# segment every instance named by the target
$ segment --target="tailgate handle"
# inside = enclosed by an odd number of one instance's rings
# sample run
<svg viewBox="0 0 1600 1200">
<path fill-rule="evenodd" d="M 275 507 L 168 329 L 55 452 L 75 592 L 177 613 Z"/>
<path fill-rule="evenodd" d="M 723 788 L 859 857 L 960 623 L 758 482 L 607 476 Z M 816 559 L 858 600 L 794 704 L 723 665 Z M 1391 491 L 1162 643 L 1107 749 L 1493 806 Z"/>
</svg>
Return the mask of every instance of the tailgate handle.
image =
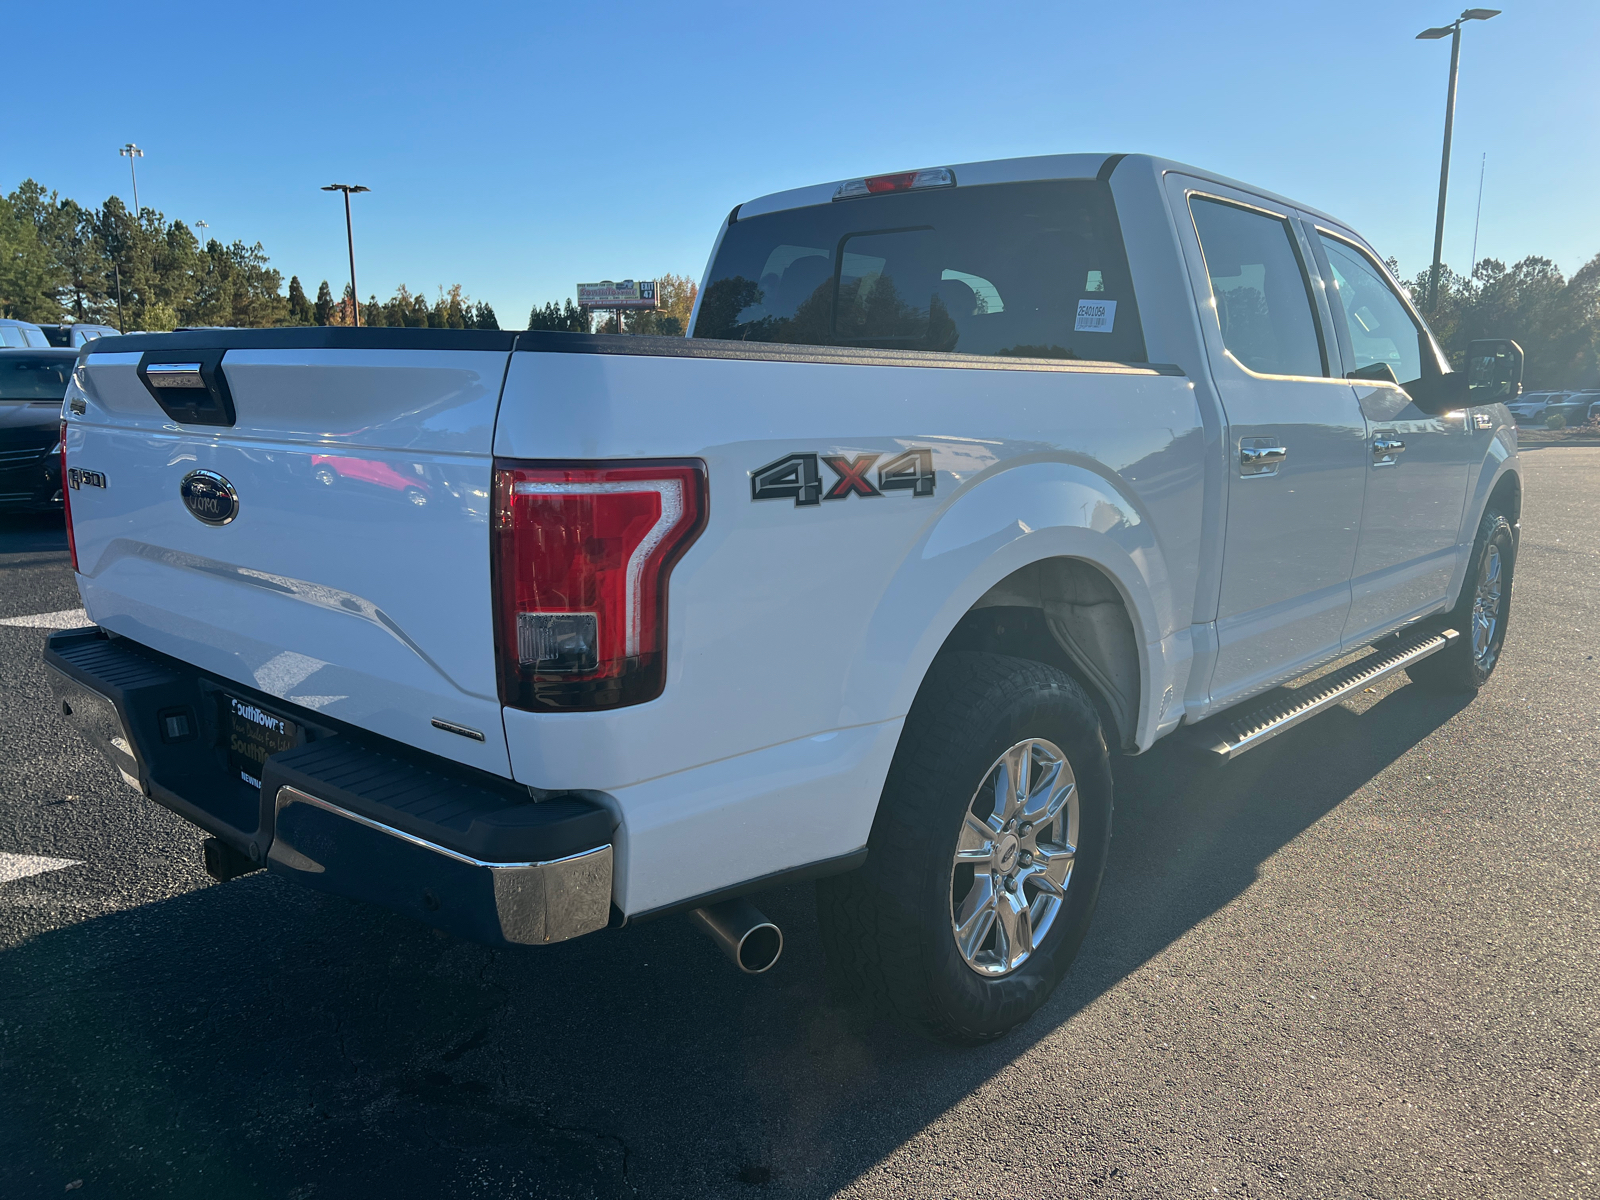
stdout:
<svg viewBox="0 0 1600 1200">
<path fill-rule="evenodd" d="M 147 367 L 147 378 L 150 386 L 157 388 L 183 388 L 204 389 L 206 385 L 201 374 L 201 365 L 197 363 L 150 363 Z"/>
<path fill-rule="evenodd" d="M 150 351 L 141 356 L 137 372 L 139 378 L 169 418 L 180 424 L 230 427 L 235 424 L 236 414 L 232 396 L 222 366 L 225 349 Z"/>
</svg>

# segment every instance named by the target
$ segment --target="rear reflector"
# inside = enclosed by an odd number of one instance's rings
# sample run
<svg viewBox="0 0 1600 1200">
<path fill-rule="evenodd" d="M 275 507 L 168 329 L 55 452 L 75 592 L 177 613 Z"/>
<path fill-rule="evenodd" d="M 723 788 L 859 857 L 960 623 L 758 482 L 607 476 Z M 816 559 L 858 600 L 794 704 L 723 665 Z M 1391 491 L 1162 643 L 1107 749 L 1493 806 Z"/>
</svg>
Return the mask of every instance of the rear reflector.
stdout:
<svg viewBox="0 0 1600 1200">
<path fill-rule="evenodd" d="M 840 185 L 833 196 L 835 201 L 877 194 L 956 186 L 954 172 L 947 168 L 931 168 L 917 171 L 889 174 L 849 181 Z"/>
<path fill-rule="evenodd" d="M 497 646 L 502 703 L 527 710 L 586 710 L 640 703 L 659 696 L 665 681 L 667 580 L 672 567 L 697 537 L 707 518 L 705 465 L 696 460 L 629 462 L 562 464 L 496 461 L 493 522 Z"/>
</svg>

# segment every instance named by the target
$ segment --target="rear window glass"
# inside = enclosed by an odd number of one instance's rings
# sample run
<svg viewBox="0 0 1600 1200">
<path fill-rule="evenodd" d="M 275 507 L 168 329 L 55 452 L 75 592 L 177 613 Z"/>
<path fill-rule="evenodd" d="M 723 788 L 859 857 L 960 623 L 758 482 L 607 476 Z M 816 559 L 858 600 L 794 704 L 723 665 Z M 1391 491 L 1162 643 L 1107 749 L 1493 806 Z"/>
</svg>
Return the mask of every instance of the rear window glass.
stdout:
<svg viewBox="0 0 1600 1200">
<path fill-rule="evenodd" d="M 46 400 L 60 402 L 63 398 L 75 364 L 75 356 L 39 356 L 8 354 L 0 356 L 0 401 L 29 400 Z"/>
<path fill-rule="evenodd" d="M 1107 188 L 1091 180 L 990 185 L 866 197 L 740 219 L 727 230 L 710 273 L 693 336 L 768 342 L 1134 362 L 1144 362 L 1146 354 L 1116 215 Z"/>
</svg>

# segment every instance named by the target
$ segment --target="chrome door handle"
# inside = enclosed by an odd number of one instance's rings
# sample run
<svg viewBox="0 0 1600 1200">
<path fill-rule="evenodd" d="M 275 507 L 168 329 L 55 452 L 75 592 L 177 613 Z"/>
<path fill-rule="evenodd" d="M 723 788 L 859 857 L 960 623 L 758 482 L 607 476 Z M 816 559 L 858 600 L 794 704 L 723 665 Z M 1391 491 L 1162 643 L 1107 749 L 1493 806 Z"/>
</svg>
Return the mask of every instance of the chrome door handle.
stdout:
<svg viewBox="0 0 1600 1200">
<path fill-rule="evenodd" d="M 1287 448 L 1280 446 L 1240 446 L 1240 461 L 1242 467 L 1267 467 L 1282 463 L 1288 454 Z"/>
<path fill-rule="evenodd" d="M 1380 459 L 1392 459 L 1394 455 L 1398 454 L 1404 451 L 1406 447 L 1402 440 L 1385 436 L 1380 436 L 1372 442 L 1372 451 L 1375 458 Z"/>
</svg>

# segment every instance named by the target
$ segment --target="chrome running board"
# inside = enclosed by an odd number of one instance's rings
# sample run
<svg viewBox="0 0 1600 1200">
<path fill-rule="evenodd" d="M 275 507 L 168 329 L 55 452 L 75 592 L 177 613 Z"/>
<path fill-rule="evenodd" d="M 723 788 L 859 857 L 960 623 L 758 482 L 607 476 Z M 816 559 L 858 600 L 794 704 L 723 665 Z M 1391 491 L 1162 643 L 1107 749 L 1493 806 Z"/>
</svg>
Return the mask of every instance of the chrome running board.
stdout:
<svg viewBox="0 0 1600 1200">
<path fill-rule="evenodd" d="M 1318 678 L 1294 690 L 1276 702 L 1234 717 L 1225 712 L 1195 727 L 1185 738 L 1197 749 L 1216 757 L 1219 762 L 1229 761 L 1377 681 L 1448 647 L 1461 636 L 1455 629 L 1449 629 L 1408 639 L 1391 649 L 1370 654 L 1345 667 Z"/>
</svg>

